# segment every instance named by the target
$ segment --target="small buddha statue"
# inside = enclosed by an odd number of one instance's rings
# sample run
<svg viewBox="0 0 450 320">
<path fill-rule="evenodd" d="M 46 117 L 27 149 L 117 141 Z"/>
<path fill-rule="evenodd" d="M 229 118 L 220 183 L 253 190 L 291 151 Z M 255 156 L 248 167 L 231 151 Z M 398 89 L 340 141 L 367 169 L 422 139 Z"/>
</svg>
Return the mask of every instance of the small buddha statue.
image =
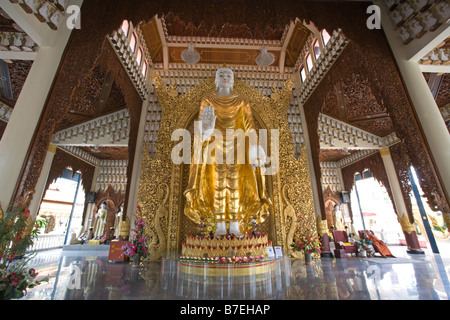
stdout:
<svg viewBox="0 0 450 320">
<path fill-rule="evenodd" d="M 106 207 L 106 202 L 103 202 L 100 209 L 98 210 L 94 226 L 94 238 L 97 239 L 101 238 L 104 234 L 104 229 L 106 224 L 106 220 L 108 213 L 108 211 Z"/>
</svg>

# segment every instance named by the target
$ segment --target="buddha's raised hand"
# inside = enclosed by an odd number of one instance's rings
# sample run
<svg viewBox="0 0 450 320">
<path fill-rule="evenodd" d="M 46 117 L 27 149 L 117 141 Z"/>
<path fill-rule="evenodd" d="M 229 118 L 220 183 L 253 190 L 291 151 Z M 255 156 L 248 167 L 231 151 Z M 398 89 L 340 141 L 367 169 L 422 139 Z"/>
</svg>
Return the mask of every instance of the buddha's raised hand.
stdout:
<svg viewBox="0 0 450 320">
<path fill-rule="evenodd" d="M 202 140 L 204 141 L 208 140 L 211 136 L 215 128 L 215 124 L 217 116 L 216 116 L 214 111 L 214 107 L 210 106 L 207 106 L 203 108 L 199 121 L 201 121 L 202 135 Z"/>
<path fill-rule="evenodd" d="M 253 145 L 249 148 L 249 161 L 253 168 L 257 167 L 261 167 L 262 169 L 265 165 L 267 160 L 267 157 L 263 147 L 257 144 Z"/>
</svg>

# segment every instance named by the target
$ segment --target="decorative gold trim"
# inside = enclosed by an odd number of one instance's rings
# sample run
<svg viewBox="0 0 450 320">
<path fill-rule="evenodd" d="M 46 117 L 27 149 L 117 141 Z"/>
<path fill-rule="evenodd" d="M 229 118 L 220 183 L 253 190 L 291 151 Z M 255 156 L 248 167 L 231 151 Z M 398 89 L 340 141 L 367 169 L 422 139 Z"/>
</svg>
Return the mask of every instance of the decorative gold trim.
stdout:
<svg viewBox="0 0 450 320">
<path fill-rule="evenodd" d="M 50 152 L 54 154 L 56 154 L 58 146 L 50 144 L 48 148 L 48 152 Z"/>
<path fill-rule="evenodd" d="M 401 225 L 403 231 L 409 234 L 411 234 L 411 232 L 416 231 L 415 227 L 414 226 L 410 221 L 408 215 L 405 213 L 404 212 L 401 216 L 401 218 L 397 217 L 398 220 Z"/>
<path fill-rule="evenodd" d="M 390 154 L 390 151 L 388 147 L 383 148 L 379 149 L 379 151 L 382 157 L 383 156 L 390 156 L 391 152 Z"/>
</svg>

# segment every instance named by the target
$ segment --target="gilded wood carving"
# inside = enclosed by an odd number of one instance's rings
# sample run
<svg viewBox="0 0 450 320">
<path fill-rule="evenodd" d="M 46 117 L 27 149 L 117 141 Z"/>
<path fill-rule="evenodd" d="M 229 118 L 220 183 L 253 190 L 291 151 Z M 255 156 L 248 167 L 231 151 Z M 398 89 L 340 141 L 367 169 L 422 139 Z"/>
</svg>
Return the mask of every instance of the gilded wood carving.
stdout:
<svg viewBox="0 0 450 320">
<path fill-rule="evenodd" d="M 214 79 L 210 79 L 183 95 L 175 94 L 173 86 L 164 84 L 163 78 L 155 74 L 155 89 L 162 111 L 161 126 L 158 133 L 157 152 L 154 158 L 150 156 L 148 146 L 144 144 L 143 159 L 138 196 L 138 202 L 142 209 L 143 216 L 147 223 L 146 234 L 151 240 L 150 259 L 155 260 L 160 258 L 164 251 L 179 251 L 183 235 L 180 234 L 183 211 L 183 201 L 182 165 L 174 165 L 171 159 L 172 148 L 180 141 L 171 141 L 172 133 L 177 129 L 187 129 L 196 115 L 203 95 L 214 90 Z M 282 246 L 288 250 L 286 237 L 289 230 L 295 225 L 296 215 L 305 217 L 306 228 L 312 232 L 316 233 L 316 224 L 308 166 L 305 151 L 300 158 L 294 158 L 294 149 L 292 136 L 287 122 L 287 110 L 292 94 L 292 81 L 288 79 L 283 89 L 277 91 L 273 99 L 265 96 L 240 80 L 236 79 L 234 89 L 246 95 L 251 103 L 253 112 L 261 127 L 268 130 L 270 142 L 270 129 L 279 129 L 279 150 L 278 157 L 279 169 L 277 173 L 271 177 L 270 189 L 273 206 L 270 220 L 272 224 L 269 235 L 274 244 Z M 289 202 L 283 201 L 282 186 L 288 186 L 289 191 Z M 165 237 L 160 235 L 163 229 Z"/>
</svg>

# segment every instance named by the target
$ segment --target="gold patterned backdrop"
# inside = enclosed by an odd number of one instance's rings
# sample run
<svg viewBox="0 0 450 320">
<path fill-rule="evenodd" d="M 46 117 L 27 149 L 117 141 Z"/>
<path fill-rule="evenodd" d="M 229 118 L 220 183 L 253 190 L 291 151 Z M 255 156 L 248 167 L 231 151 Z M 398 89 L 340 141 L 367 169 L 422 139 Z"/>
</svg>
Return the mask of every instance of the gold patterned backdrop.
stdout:
<svg viewBox="0 0 450 320">
<path fill-rule="evenodd" d="M 194 233 L 196 226 L 183 213 L 185 199 L 183 193 L 187 183 L 188 165 L 175 165 L 171 160 L 172 148 L 180 142 L 171 140 L 172 134 L 176 129 L 192 129 L 192 123 L 198 114 L 201 98 L 205 94 L 215 90 L 214 77 L 183 94 L 179 94 L 173 85 L 165 86 L 162 78 L 156 74 L 154 84 L 157 97 L 162 110 L 161 125 L 158 134 L 156 154 L 154 158 L 150 156 L 148 145 L 144 146 L 142 167 L 138 195 L 138 202 L 141 207 L 146 224 L 145 234 L 150 238 L 150 260 L 158 260 L 167 251 L 180 251 L 182 241 L 187 233 Z M 234 89 L 248 97 L 255 117 L 260 126 L 268 130 L 268 141 L 270 141 L 270 129 L 279 129 L 279 151 L 278 155 L 279 169 L 277 173 L 267 179 L 269 193 L 273 203 L 271 217 L 262 227 L 262 231 L 268 233 L 274 245 L 279 245 L 288 251 L 299 217 L 303 218 L 304 227 L 313 234 L 317 233 L 311 186 L 305 151 L 303 149 L 300 158 L 295 158 L 292 135 L 287 122 L 287 112 L 292 96 L 292 80 L 288 80 L 281 90 L 276 90 L 271 97 L 267 97 L 238 79 L 235 79 Z M 277 154 L 269 149 L 269 157 Z"/>
</svg>

